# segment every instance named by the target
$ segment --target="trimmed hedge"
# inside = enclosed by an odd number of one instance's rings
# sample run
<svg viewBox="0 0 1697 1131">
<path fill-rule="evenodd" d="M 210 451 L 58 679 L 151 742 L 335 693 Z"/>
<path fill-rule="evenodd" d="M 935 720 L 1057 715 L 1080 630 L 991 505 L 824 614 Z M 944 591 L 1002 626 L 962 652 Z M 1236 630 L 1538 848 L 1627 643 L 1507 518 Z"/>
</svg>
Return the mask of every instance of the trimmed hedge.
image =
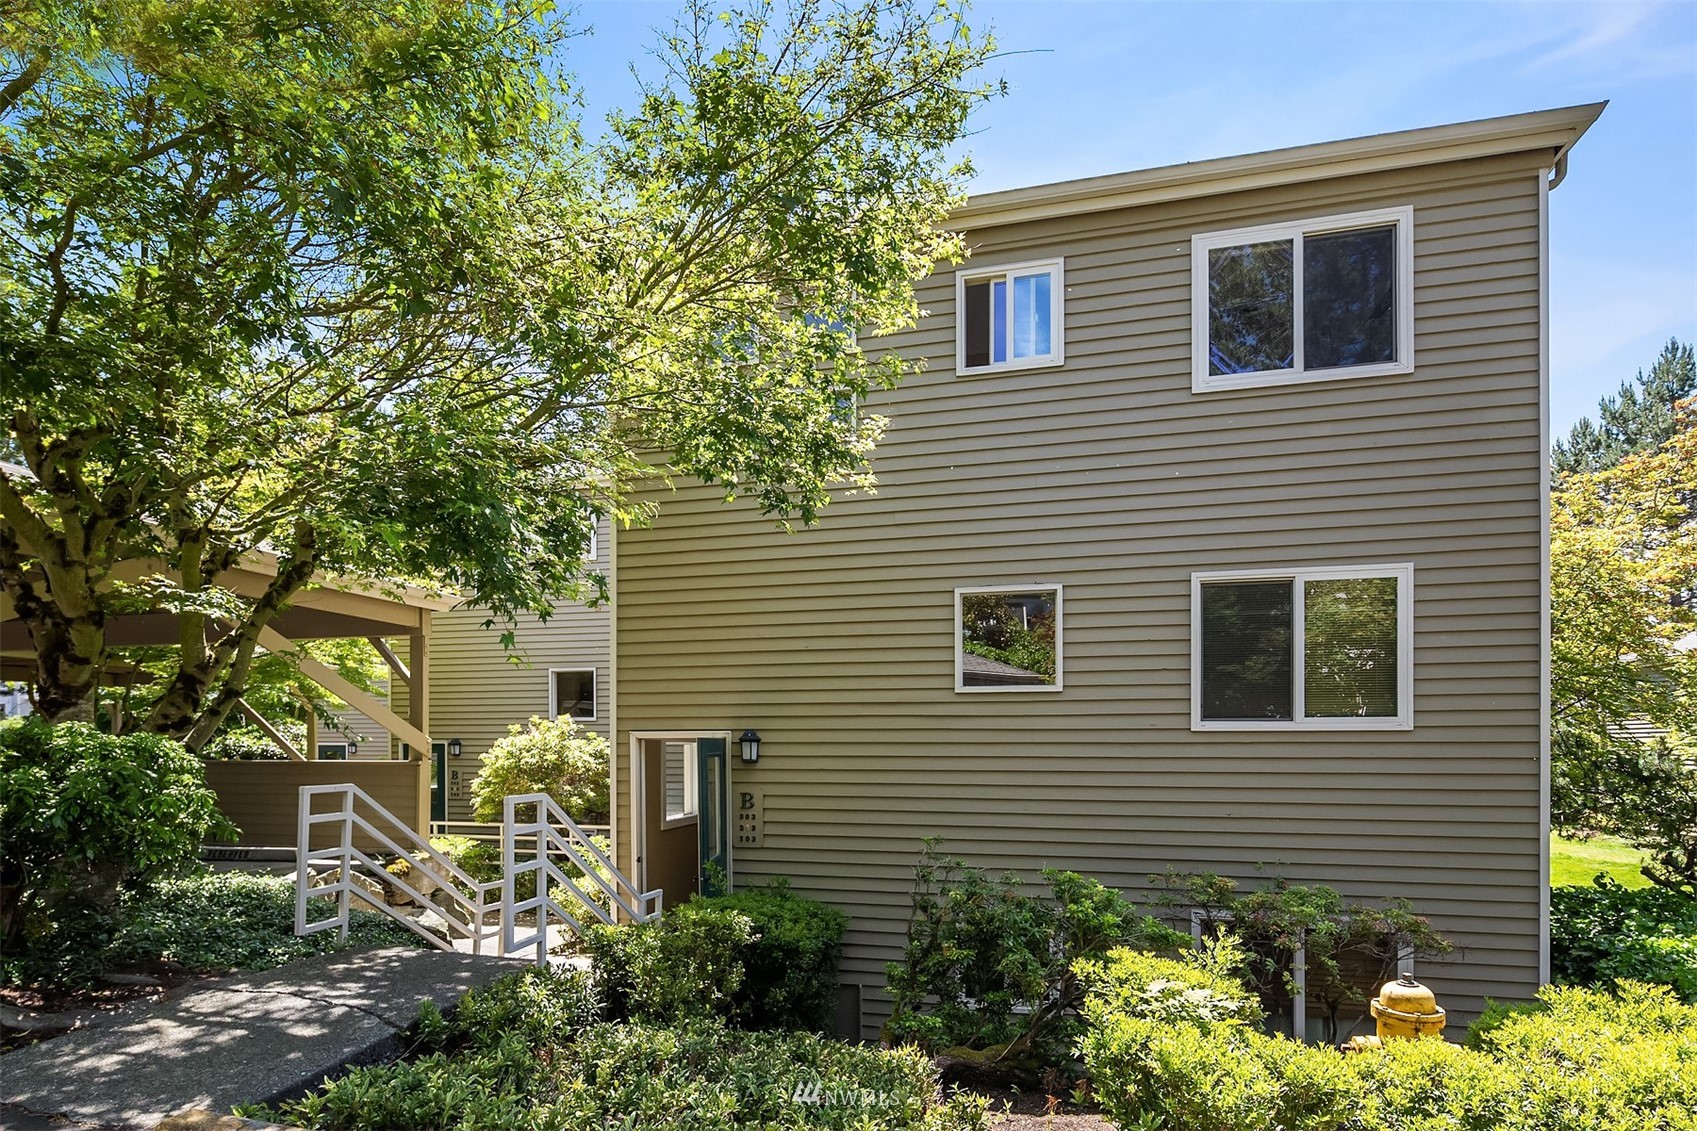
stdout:
<svg viewBox="0 0 1697 1131">
<path fill-rule="evenodd" d="M 656 923 L 592 928 L 587 939 L 599 986 L 610 1015 L 665 1023 L 714 1016 L 743 1029 L 796 1029 L 820 1032 L 832 1028 L 837 997 L 837 970 L 848 918 L 838 909 L 798 896 L 780 879 L 769 885 L 718 897 L 697 897 L 669 911 Z"/>
<path fill-rule="evenodd" d="M 1422 1126 L 1474 1131 L 1687 1131 L 1697 1124 L 1697 1006 L 1680 1003 L 1667 988 L 1624 982 L 1616 994 L 1573 988 L 1547 988 L 1536 1011 L 1499 1013 L 1468 1049 L 1437 1039 L 1389 1042 L 1384 1049 L 1351 1055 L 1262 1033 L 1253 1025 L 1253 994 L 1211 976 L 1199 979 L 1195 963 L 1119 953 L 1090 969 L 1083 1054 L 1101 1104 L 1118 1126 L 1215 1131 L 1392 1131 Z M 1240 1003 L 1242 1010 L 1220 1008 L 1221 995 Z"/>
</svg>

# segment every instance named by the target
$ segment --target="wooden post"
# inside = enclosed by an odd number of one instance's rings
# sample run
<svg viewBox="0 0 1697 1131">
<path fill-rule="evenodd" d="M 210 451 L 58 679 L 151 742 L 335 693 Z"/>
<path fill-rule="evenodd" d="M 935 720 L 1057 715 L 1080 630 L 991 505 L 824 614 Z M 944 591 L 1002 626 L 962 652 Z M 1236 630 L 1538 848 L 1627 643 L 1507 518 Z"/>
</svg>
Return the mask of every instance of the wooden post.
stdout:
<svg viewBox="0 0 1697 1131">
<path fill-rule="evenodd" d="M 430 671 L 429 652 L 432 613 L 425 608 L 417 611 L 420 627 L 408 636 L 407 686 L 408 690 L 408 720 L 414 728 L 444 742 L 446 737 L 432 735 L 430 719 L 429 680 Z M 428 745 L 424 749 L 416 751 L 414 759 L 418 773 L 416 795 L 416 827 L 422 835 L 428 835 L 431 814 L 429 779 L 433 752 Z M 440 787 L 445 791 L 448 785 L 444 780 Z"/>
<path fill-rule="evenodd" d="M 316 710 L 310 701 L 303 700 L 305 711 L 305 756 L 307 760 L 317 761 L 319 756 L 318 739 L 318 722 Z"/>
</svg>

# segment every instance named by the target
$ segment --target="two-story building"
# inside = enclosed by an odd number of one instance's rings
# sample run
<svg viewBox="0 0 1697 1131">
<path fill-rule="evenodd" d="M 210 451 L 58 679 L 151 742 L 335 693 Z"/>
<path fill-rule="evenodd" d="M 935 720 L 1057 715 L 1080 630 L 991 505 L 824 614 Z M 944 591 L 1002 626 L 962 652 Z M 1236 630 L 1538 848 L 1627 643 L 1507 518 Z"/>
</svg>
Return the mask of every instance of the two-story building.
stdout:
<svg viewBox="0 0 1697 1131">
<path fill-rule="evenodd" d="M 926 361 L 926 371 L 863 406 L 891 422 L 876 456 L 878 493 L 837 497 L 818 526 L 789 535 L 705 487 L 664 493 L 653 527 L 617 533 L 610 698 L 620 865 L 676 904 L 715 863 L 741 884 L 777 876 L 850 912 L 843 1009 L 870 1036 L 886 1015 L 883 964 L 898 955 L 909 912 L 910 871 L 925 836 L 989 869 L 1073 868 L 1137 895 L 1164 869 L 1333 885 L 1349 898 L 1406 897 L 1458 946 L 1419 972 L 1463 1018 L 1489 996 L 1525 999 L 1547 974 L 1547 495 L 1549 194 L 1566 173 L 1568 151 L 1603 109 L 1595 104 L 987 194 L 957 211 L 972 254 L 920 283 L 921 322 L 880 344 Z M 757 763 L 738 756 L 745 730 L 762 739 Z"/>
</svg>

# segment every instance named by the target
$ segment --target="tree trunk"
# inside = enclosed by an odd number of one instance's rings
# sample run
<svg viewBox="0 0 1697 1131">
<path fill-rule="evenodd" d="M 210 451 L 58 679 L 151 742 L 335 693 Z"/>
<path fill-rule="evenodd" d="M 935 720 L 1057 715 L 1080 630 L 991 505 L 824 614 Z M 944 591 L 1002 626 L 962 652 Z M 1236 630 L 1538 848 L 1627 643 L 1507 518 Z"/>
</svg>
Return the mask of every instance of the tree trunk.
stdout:
<svg viewBox="0 0 1697 1131">
<path fill-rule="evenodd" d="M 19 490 L 12 476 L 0 471 L 0 587 L 12 601 L 14 614 L 30 634 L 36 655 L 35 708 L 49 723 L 95 720 L 98 691 L 107 661 L 105 611 L 99 591 L 111 563 L 113 516 L 104 513 L 84 525 L 76 521 L 86 488 L 81 477 L 80 461 L 85 451 L 85 439 L 45 445 L 31 418 L 22 408 L 13 415 L 13 437 L 26 456 L 38 482 L 45 484 L 64 524 L 56 529 Z"/>
<path fill-rule="evenodd" d="M 182 662 L 170 686 L 139 729 L 173 737 L 198 750 L 224 720 L 245 691 L 258 636 L 312 578 L 320 555 L 315 530 L 306 522 L 297 522 L 290 554 L 278 563 L 278 573 L 242 620 L 231 625 L 212 648 L 191 649 L 200 655 L 199 663 Z M 193 624 L 180 635 L 187 642 L 200 630 L 205 618 L 193 613 Z M 203 575 L 214 579 L 218 570 L 203 570 Z"/>
<path fill-rule="evenodd" d="M 36 654 L 34 708 L 47 723 L 79 722 L 95 723 L 99 687 L 106 654 L 104 616 L 97 610 L 91 616 L 70 620 L 52 615 L 50 610 L 30 618 L 28 600 L 16 606 L 29 628 Z"/>
</svg>

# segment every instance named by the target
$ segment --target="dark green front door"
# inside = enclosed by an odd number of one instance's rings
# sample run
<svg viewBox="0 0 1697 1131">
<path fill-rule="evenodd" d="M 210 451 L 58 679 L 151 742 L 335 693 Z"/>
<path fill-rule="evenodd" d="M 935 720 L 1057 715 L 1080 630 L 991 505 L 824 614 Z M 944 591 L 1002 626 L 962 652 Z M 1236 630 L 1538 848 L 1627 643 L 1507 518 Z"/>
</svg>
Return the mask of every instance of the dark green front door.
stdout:
<svg viewBox="0 0 1697 1131">
<path fill-rule="evenodd" d="M 431 773 L 430 818 L 432 822 L 444 822 L 446 818 L 446 743 L 431 742 L 432 769 Z"/>
<path fill-rule="evenodd" d="M 727 741 L 717 738 L 700 738 L 698 742 L 698 826 L 700 842 L 700 891 L 709 896 L 724 894 L 728 888 L 729 868 L 728 795 Z"/>
</svg>

